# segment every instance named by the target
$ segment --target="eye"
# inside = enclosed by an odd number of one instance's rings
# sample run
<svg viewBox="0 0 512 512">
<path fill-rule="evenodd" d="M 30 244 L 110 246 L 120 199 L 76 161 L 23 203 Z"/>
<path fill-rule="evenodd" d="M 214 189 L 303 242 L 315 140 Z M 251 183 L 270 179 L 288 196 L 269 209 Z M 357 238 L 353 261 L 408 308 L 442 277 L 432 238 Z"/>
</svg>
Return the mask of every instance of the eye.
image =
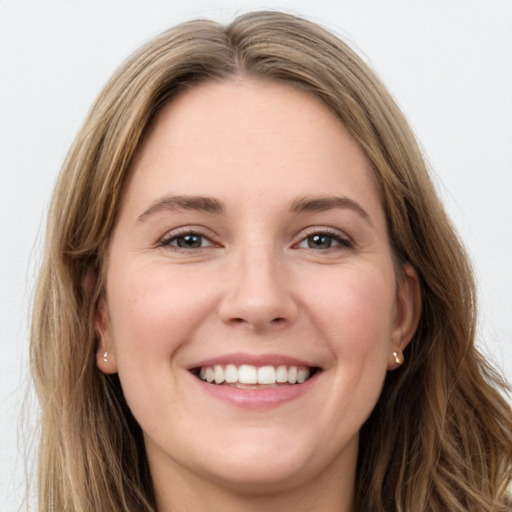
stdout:
<svg viewBox="0 0 512 512">
<path fill-rule="evenodd" d="M 161 241 L 159 245 L 163 247 L 174 247 L 178 249 L 187 250 L 201 249 L 201 248 L 213 246 L 213 242 L 204 235 L 196 232 L 189 231 L 187 232 L 173 233 L 171 234 Z"/>
<path fill-rule="evenodd" d="M 350 248 L 354 246 L 348 238 L 344 238 L 341 234 L 329 230 L 323 231 L 317 231 L 307 235 L 298 245 L 299 248 L 303 248 L 319 250 L 325 250 L 338 247 L 341 248 Z"/>
</svg>

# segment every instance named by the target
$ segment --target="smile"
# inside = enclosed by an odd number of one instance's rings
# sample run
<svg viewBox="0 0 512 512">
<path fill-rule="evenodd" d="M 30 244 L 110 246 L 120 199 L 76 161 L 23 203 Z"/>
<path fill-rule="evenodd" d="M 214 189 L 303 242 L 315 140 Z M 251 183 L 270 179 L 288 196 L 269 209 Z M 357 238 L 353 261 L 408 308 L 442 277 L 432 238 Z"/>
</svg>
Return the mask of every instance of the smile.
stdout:
<svg viewBox="0 0 512 512">
<path fill-rule="evenodd" d="M 189 374 L 199 384 L 199 388 L 208 395 L 238 408 L 258 410 L 266 410 L 295 400 L 307 394 L 315 387 L 324 369 L 312 362 L 278 354 L 263 354 L 231 353 L 196 362 L 187 368 Z"/>
<path fill-rule="evenodd" d="M 258 366 L 247 364 L 238 365 L 232 364 L 223 365 L 217 364 L 212 366 L 203 366 L 194 372 L 201 380 L 212 384 L 221 385 L 229 385 L 235 387 L 246 387 L 251 390 L 256 386 L 274 386 L 296 384 L 301 384 L 308 380 L 316 370 L 315 368 L 301 366 L 273 365 Z"/>
</svg>

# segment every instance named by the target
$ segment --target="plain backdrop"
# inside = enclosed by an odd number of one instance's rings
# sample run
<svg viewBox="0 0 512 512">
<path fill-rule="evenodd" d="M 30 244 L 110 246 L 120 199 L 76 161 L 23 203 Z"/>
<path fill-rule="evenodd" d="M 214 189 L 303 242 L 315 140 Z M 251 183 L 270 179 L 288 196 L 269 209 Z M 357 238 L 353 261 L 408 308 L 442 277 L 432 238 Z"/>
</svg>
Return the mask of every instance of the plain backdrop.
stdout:
<svg viewBox="0 0 512 512">
<path fill-rule="evenodd" d="M 23 493 L 24 450 L 35 451 L 27 438 L 17 435 L 20 406 L 27 386 L 28 335 L 31 297 L 43 242 L 45 215 L 54 181 L 67 150 L 96 94 L 118 65 L 139 46 L 168 27 L 192 18 L 205 17 L 228 23 L 236 14 L 262 8 L 279 9 L 307 16 L 344 37 L 374 67 L 406 113 L 432 165 L 438 189 L 466 245 L 474 264 L 480 293 L 480 344 L 485 354 L 496 362 L 511 381 L 512 371 L 512 0 L 299 0 L 258 2 L 194 0 L 176 2 L 172 0 L 0 0 L 0 211 L 1 233 L 0 268 L 0 321 L 2 337 L 0 363 L 0 511 L 13 512 Z M 29 406 L 25 419 L 35 418 L 35 406 Z"/>
</svg>

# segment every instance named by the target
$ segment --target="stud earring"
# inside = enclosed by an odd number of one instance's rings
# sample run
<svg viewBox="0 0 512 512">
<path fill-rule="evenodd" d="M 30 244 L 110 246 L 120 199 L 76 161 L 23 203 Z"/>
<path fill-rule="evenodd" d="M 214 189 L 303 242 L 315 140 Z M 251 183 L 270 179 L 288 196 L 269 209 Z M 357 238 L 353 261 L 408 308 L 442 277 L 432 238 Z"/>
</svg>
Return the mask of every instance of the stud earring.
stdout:
<svg viewBox="0 0 512 512">
<path fill-rule="evenodd" d="M 392 354 L 395 360 L 395 362 L 397 365 L 401 365 L 402 363 L 402 361 L 400 357 L 399 358 L 399 353 L 395 351 Z"/>
<path fill-rule="evenodd" d="M 108 361 L 108 353 L 106 350 L 103 355 L 103 360 L 106 364 Z"/>
</svg>

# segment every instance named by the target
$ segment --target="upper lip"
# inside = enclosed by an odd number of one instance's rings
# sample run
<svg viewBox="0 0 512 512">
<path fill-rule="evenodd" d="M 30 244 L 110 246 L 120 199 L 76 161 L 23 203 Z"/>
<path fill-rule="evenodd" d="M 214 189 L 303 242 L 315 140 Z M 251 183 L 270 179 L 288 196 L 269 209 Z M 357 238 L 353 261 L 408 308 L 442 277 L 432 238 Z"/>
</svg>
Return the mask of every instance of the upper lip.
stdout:
<svg viewBox="0 0 512 512">
<path fill-rule="evenodd" d="M 188 366 L 187 369 L 191 370 L 203 367 L 211 367 L 217 365 L 221 365 L 234 364 L 235 366 L 246 365 L 251 365 L 259 367 L 266 366 L 280 366 L 280 365 L 316 368 L 320 366 L 318 364 L 281 354 L 259 354 L 233 353 L 231 354 L 225 354 L 199 361 Z"/>
</svg>

